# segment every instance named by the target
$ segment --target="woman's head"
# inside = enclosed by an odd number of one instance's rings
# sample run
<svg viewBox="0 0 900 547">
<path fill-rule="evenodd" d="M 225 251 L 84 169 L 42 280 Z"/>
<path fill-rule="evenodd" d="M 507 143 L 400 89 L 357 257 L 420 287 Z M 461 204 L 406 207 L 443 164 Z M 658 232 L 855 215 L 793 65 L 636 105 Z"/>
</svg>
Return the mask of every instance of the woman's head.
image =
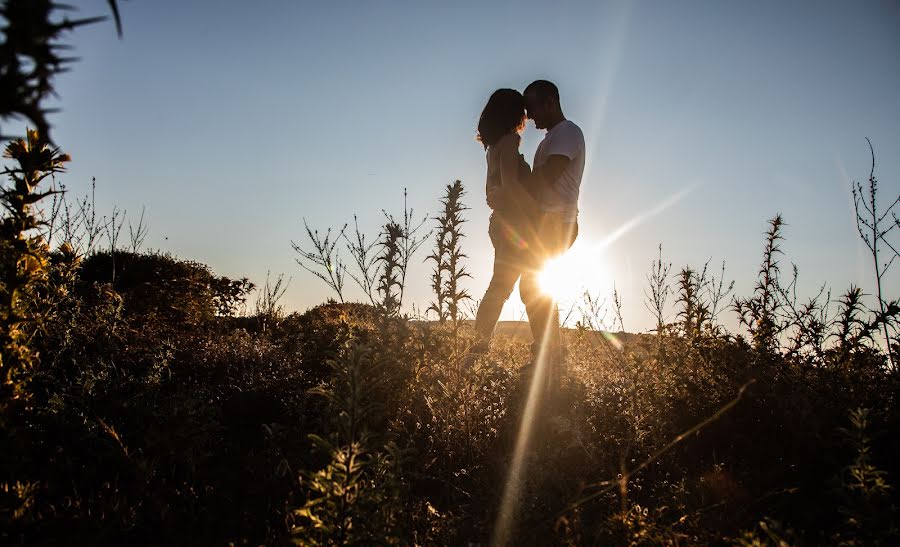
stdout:
<svg viewBox="0 0 900 547">
<path fill-rule="evenodd" d="M 496 143 L 500 138 L 509 133 L 521 131 L 524 127 L 525 121 L 525 105 L 523 95 L 514 89 L 499 89 L 492 94 L 480 117 L 477 129 L 477 140 L 483 144 L 486 148 Z"/>
</svg>

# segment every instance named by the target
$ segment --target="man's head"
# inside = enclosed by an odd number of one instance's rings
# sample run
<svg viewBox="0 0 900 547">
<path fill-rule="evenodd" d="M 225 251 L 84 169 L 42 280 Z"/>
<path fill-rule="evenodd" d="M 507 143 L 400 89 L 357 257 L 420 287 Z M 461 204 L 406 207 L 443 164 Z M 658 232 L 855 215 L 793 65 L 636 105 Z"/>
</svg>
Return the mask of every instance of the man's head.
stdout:
<svg viewBox="0 0 900 547">
<path fill-rule="evenodd" d="M 561 109 L 558 88 L 551 82 L 544 80 L 536 80 L 527 86 L 524 92 L 525 104 L 528 118 L 533 120 L 537 129 L 548 129 L 565 119 Z"/>
</svg>

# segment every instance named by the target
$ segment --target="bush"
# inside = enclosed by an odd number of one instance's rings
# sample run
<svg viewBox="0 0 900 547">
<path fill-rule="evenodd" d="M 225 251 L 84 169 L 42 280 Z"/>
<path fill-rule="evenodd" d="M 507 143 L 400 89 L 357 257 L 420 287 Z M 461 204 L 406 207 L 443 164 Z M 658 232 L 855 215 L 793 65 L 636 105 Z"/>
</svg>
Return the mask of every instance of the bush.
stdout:
<svg viewBox="0 0 900 547">
<path fill-rule="evenodd" d="M 94 284 L 108 284 L 125 299 L 125 316 L 137 316 L 146 321 L 171 325 L 174 329 L 195 328 L 211 321 L 217 314 L 228 315 L 234 312 L 252 286 L 246 278 L 238 281 L 214 275 L 207 266 L 199 263 L 177 259 L 169 255 L 156 253 L 144 254 L 121 251 L 96 253 L 85 259 L 81 267 L 79 290 L 88 292 Z"/>
</svg>

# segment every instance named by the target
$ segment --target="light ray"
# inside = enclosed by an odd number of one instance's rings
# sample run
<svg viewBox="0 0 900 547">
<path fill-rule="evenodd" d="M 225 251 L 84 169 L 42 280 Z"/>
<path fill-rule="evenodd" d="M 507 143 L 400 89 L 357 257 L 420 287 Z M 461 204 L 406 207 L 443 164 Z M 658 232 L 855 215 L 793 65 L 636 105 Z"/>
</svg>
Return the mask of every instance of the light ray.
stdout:
<svg viewBox="0 0 900 547">
<path fill-rule="evenodd" d="M 500 508 L 493 532 L 492 545 L 499 546 L 510 544 L 510 537 L 519 503 L 525 469 L 525 460 L 537 411 L 543 398 L 548 369 L 548 358 L 546 344 L 542 344 L 538 351 L 529 387 L 525 408 L 520 421 L 519 430 L 501 500 Z M 647 220 L 672 207 L 700 186 L 698 182 L 683 188 L 667 198 L 654 207 L 638 214 L 626 222 L 599 243 L 592 246 L 583 252 L 599 256 L 612 243 Z M 549 329 L 558 327 L 548 322 L 545 326 L 544 341 L 548 339 Z M 614 336 L 610 341 L 615 345 L 620 343 Z"/>
<path fill-rule="evenodd" d="M 495 525 L 491 544 L 495 546 L 503 546 L 511 544 L 510 534 L 513 526 L 521 495 L 525 468 L 525 455 L 530 452 L 528 448 L 537 411 L 542 401 L 547 381 L 548 363 L 547 344 L 542 344 L 539 349 L 532 372 L 525 408 L 520 421 L 519 431 L 503 492 L 499 513 Z M 555 327 L 549 322 L 545 326 L 543 340 L 547 341 L 550 329 Z"/>
<path fill-rule="evenodd" d="M 634 3 L 627 1 L 612 5 L 613 11 L 609 18 L 610 22 L 605 32 L 598 34 L 606 39 L 598 47 L 600 54 L 596 56 L 601 61 L 595 70 L 599 76 L 594 94 L 598 98 L 595 102 L 590 135 L 586 137 L 586 143 L 597 143 L 606 115 L 611 95 L 623 55 L 625 41 L 629 27 Z M 594 153 L 587 153 L 583 179 L 589 181 L 592 172 Z"/>
<path fill-rule="evenodd" d="M 856 211 L 853 194 L 853 183 L 846 169 L 837 152 L 833 150 L 833 160 L 847 197 L 848 208 L 849 226 L 855 226 L 857 221 L 856 216 Z M 867 261 L 865 245 L 861 238 L 855 238 L 856 242 L 856 278 L 862 285 L 866 275 L 866 267 Z"/>
<path fill-rule="evenodd" d="M 624 223 L 604 238 L 598 246 L 601 248 L 605 248 L 635 228 L 649 219 L 659 214 L 673 206 L 695 190 L 702 184 L 699 183 L 692 183 L 667 198 L 654 207 L 646 211 L 639 213 Z"/>
</svg>

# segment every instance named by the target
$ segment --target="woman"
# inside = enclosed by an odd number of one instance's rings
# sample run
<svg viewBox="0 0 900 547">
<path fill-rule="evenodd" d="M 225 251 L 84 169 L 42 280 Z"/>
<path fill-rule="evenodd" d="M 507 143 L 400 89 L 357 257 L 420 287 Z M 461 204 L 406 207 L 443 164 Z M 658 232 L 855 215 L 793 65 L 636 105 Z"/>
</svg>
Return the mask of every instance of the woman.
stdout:
<svg viewBox="0 0 900 547">
<path fill-rule="evenodd" d="M 485 146 L 487 163 L 486 192 L 487 202 L 492 211 L 489 227 L 489 234 L 495 250 L 495 256 L 492 279 L 480 303 L 475 319 L 476 343 L 473 352 L 482 353 L 487 351 L 499 315 L 517 280 L 530 266 L 531 247 L 536 240 L 533 226 L 538 214 L 537 204 L 529 189 L 530 168 L 519 151 L 520 135 L 526 120 L 524 98 L 518 91 L 511 89 L 499 89 L 492 94 L 479 119 L 477 139 Z M 522 298 L 530 317 L 529 303 L 533 296 L 523 292 Z"/>
</svg>

